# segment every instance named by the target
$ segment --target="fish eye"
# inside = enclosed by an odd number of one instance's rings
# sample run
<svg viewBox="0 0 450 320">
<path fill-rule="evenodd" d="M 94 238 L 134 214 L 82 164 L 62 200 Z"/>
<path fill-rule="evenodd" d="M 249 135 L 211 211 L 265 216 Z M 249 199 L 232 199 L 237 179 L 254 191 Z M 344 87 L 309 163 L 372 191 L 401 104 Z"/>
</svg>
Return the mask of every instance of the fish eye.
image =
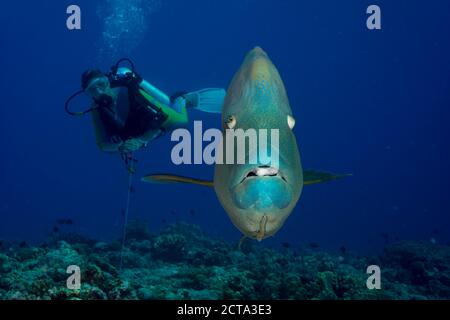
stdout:
<svg viewBox="0 0 450 320">
<path fill-rule="evenodd" d="M 295 118 L 294 118 L 290 115 L 288 115 L 287 118 L 287 122 L 290 129 L 293 129 L 295 125 Z"/>
<path fill-rule="evenodd" d="M 233 115 L 229 116 L 225 122 L 226 125 L 228 129 L 232 129 L 234 128 L 236 124 L 236 120 L 235 116 L 231 116 Z"/>
</svg>

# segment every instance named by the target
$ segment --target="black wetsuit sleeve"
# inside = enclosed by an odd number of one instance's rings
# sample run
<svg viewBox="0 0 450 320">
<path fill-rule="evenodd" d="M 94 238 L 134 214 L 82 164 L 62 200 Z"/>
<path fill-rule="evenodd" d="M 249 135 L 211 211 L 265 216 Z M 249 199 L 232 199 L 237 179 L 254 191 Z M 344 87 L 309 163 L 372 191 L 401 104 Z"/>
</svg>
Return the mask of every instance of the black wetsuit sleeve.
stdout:
<svg viewBox="0 0 450 320">
<path fill-rule="evenodd" d="M 122 142 L 118 137 L 119 137 L 118 133 L 119 131 L 118 127 L 119 123 L 112 123 L 111 118 L 100 109 L 95 109 L 91 112 L 94 127 L 96 142 L 97 146 L 103 151 L 108 152 L 114 152 L 118 151 L 118 149 Z"/>
</svg>

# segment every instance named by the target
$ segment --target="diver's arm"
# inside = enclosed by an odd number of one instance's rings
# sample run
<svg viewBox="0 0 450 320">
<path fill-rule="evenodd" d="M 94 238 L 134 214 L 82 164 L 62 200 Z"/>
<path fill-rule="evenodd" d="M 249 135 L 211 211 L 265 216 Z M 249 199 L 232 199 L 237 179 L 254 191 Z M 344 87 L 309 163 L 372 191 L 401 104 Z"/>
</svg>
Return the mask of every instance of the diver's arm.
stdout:
<svg viewBox="0 0 450 320">
<path fill-rule="evenodd" d="M 143 148 L 146 147 L 149 142 L 155 139 L 161 135 L 162 131 L 163 130 L 157 129 L 155 130 L 149 130 L 143 134 L 138 137 L 129 138 L 122 143 L 119 148 L 119 152 L 123 153 L 127 153 L 134 152 Z"/>
<path fill-rule="evenodd" d="M 157 130 L 149 130 L 139 137 L 140 140 L 144 142 L 144 146 L 148 144 L 151 141 L 161 135 L 162 131 L 159 129 L 155 129 Z"/>
<path fill-rule="evenodd" d="M 101 120 L 99 110 L 94 109 L 91 113 L 95 132 L 96 142 L 97 145 L 101 151 L 111 153 L 118 152 L 119 148 L 122 143 L 121 142 L 115 143 L 111 142 L 111 137 L 109 136 L 105 127 Z"/>
<path fill-rule="evenodd" d="M 114 153 L 119 152 L 119 149 L 121 145 L 121 143 L 117 144 L 107 142 L 103 142 L 101 143 L 97 143 L 98 146 L 101 151 L 108 153 Z"/>
</svg>

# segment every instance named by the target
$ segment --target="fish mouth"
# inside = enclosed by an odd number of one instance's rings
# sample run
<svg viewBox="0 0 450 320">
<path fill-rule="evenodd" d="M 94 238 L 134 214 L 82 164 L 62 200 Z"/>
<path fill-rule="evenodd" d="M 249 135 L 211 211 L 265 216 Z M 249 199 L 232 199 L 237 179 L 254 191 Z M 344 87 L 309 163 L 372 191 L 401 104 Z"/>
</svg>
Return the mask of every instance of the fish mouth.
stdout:
<svg viewBox="0 0 450 320">
<path fill-rule="evenodd" d="M 254 168 L 251 170 L 246 172 L 243 177 L 241 181 L 237 184 L 241 184 L 245 182 L 246 180 L 251 179 L 263 177 L 276 177 L 280 178 L 285 182 L 287 183 L 287 181 L 283 174 L 280 172 L 279 168 L 265 165 L 261 166 L 259 166 Z"/>
<path fill-rule="evenodd" d="M 242 176 L 238 179 L 236 184 L 229 189 L 232 200 L 236 207 L 245 210 L 255 210 L 258 212 L 269 212 L 275 210 L 280 210 L 286 208 L 292 200 L 292 188 L 278 167 L 266 166 L 259 166 L 243 172 Z"/>
</svg>

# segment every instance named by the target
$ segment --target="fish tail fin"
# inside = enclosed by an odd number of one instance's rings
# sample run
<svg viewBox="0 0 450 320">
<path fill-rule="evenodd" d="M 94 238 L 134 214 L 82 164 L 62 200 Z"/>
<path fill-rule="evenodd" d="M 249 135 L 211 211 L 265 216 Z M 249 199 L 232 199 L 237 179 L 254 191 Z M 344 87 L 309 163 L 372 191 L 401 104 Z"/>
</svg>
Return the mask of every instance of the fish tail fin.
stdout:
<svg viewBox="0 0 450 320">
<path fill-rule="evenodd" d="M 344 178 L 352 175 L 351 173 L 349 174 L 335 174 L 327 172 L 314 170 L 304 170 L 303 173 L 304 185 L 309 185 L 321 183 Z"/>
<path fill-rule="evenodd" d="M 213 187 L 213 181 L 198 179 L 189 177 L 167 174 L 150 174 L 141 178 L 141 181 L 151 183 L 188 183 L 200 185 L 209 187 Z"/>
</svg>

